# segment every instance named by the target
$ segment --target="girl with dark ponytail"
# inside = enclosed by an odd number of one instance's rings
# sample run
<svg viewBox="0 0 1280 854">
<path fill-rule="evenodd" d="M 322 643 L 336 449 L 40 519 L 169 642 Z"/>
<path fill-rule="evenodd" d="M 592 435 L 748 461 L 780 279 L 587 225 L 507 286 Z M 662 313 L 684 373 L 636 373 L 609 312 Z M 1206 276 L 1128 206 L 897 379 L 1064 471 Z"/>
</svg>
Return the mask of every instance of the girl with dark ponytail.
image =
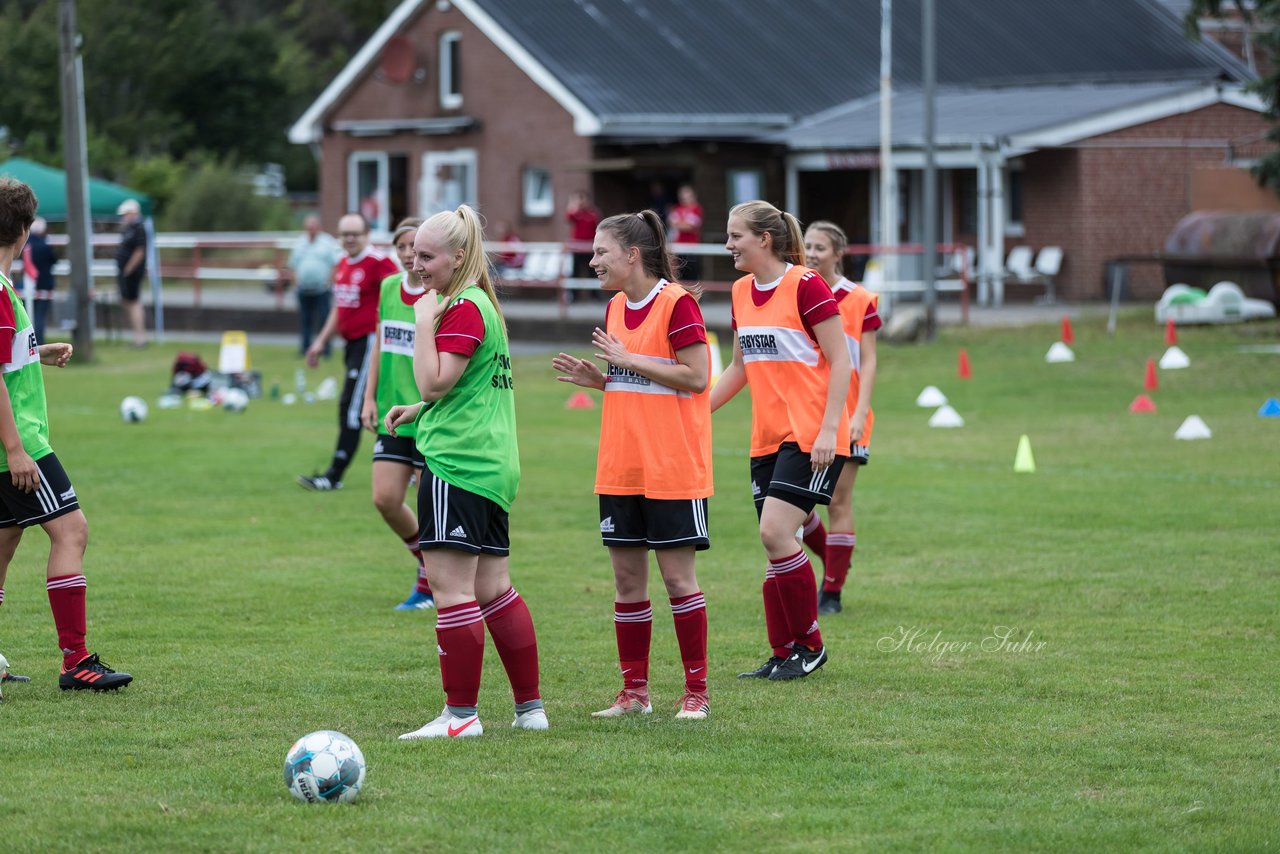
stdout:
<svg viewBox="0 0 1280 854">
<path fill-rule="evenodd" d="M 652 615 L 648 591 L 649 551 L 654 550 L 670 602 L 683 665 L 684 692 L 677 705 L 676 719 L 701 721 L 710 715 L 707 693 L 707 622 L 705 604 L 695 573 L 695 552 L 708 548 L 707 499 L 713 493 L 709 394 L 710 351 L 703 318 L 696 299 L 697 289 L 677 283 L 662 221 L 652 210 L 609 217 L 597 226 L 590 265 L 604 289 L 617 291 L 607 306 L 605 328 L 594 330 L 593 343 L 603 367 L 562 352 L 551 361 L 561 381 L 605 392 L 596 479 L 602 540 L 609 551 L 615 583 L 614 625 L 624 685 L 611 705 L 592 715 L 603 718 L 651 713 L 648 676 Z"/>
</svg>

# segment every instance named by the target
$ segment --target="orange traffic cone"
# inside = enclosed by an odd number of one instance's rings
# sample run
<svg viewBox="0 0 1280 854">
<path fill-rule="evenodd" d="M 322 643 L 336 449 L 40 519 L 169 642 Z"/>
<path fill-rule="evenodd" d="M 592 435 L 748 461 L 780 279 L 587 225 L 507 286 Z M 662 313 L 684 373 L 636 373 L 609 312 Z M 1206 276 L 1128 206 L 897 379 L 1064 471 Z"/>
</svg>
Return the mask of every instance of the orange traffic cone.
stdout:
<svg viewBox="0 0 1280 854">
<path fill-rule="evenodd" d="M 583 391 L 579 391 L 572 394 L 568 399 L 565 405 L 565 409 L 594 409 L 594 401 L 590 395 Z"/>
<path fill-rule="evenodd" d="M 1156 412 L 1156 406 L 1149 396 L 1141 394 L 1134 399 L 1129 408 L 1129 412 L 1134 413 L 1152 413 Z"/>
<path fill-rule="evenodd" d="M 965 349 L 959 350 L 958 365 L 958 374 L 959 378 L 964 380 L 971 379 L 972 374 L 968 355 Z"/>
<path fill-rule="evenodd" d="M 1071 321 L 1069 316 L 1064 315 L 1062 319 L 1062 324 L 1061 341 L 1065 344 L 1070 345 L 1074 343 L 1074 335 Z"/>
<path fill-rule="evenodd" d="M 1175 346 L 1177 343 L 1177 334 L 1175 322 L 1172 317 L 1166 319 L 1165 336 L 1165 346 Z"/>
<path fill-rule="evenodd" d="M 1144 385 L 1144 391 L 1156 391 L 1158 388 L 1158 382 L 1156 370 L 1156 365 L 1154 359 L 1148 359 L 1146 366 Z"/>
</svg>

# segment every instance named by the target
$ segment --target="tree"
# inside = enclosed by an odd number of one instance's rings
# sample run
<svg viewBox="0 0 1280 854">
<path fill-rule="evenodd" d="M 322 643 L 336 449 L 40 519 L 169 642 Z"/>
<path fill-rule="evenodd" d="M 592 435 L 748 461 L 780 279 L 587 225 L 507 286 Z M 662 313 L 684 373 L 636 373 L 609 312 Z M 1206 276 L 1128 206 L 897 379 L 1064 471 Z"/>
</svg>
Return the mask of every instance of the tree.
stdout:
<svg viewBox="0 0 1280 854">
<path fill-rule="evenodd" d="M 1253 27 L 1253 44 L 1272 60 L 1267 66 L 1275 69 L 1248 85 L 1248 90 L 1258 94 L 1266 105 L 1266 116 L 1274 122 L 1280 119 L 1280 0 L 1194 0 L 1185 20 L 1188 33 L 1199 36 L 1198 20 L 1203 17 L 1224 17 L 1232 7 Z M 1258 183 L 1280 194 L 1280 124 L 1268 131 L 1267 138 L 1278 146 L 1277 150 L 1264 155 L 1251 170 Z"/>
<path fill-rule="evenodd" d="M 209 159 L 246 164 L 283 162 L 291 187 L 314 186 L 314 163 L 309 149 L 288 143 L 287 129 L 397 4 L 395 0 L 117 0 L 79 0 L 77 17 L 81 33 L 90 171 L 97 175 L 126 182 L 137 163 L 159 158 L 189 164 Z M 0 53 L 4 84 L 0 89 L 0 159 L 13 152 L 56 166 L 61 162 L 57 0 L 0 0 Z"/>
</svg>

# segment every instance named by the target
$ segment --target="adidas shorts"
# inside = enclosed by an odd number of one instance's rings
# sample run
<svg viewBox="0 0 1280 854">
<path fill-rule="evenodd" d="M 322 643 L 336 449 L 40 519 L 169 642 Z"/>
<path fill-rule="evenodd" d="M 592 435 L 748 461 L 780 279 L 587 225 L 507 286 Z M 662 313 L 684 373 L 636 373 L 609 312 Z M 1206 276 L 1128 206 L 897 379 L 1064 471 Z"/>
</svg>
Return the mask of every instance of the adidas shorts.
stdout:
<svg viewBox="0 0 1280 854">
<path fill-rule="evenodd" d="M 44 523 L 78 509 L 78 500 L 69 478 L 55 454 L 50 453 L 36 461 L 40 474 L 40 483 L 33 492 L 28 493 L 14 487 L 10 471 L 0 472 L 0 528 L 18 526 L 25 528 Z"/>
<path fill-rule="evenodd" d="M 418 501 L 420 548 L 424 550 L 446 548 L 478 554 L 505 556 L 509 555 L 509 517 L 506 511 L 489 499 L 448 483 L 435 476 L 428 467 L 424 466 L 419 484 Z"/>
<path fill-rule="evenodd" d="M 760 516 L 765 498 L 771 496 L 793 505 L 808 513 L 818 504 L 825 505 L 829 504 L 842 467 L 848 458 L 838 454 L 827 469 L 816 473 L 812 471 L 809 454 L 802 451 L 796 443 L 783 443 L 776 453 L 751 459 L 750 467 L 753 497 L 758 517 Z"/>
<path fill-rule="evenodd" d="M 851 454 L 847 461 L 851 464 L 860 465 L 866 465 L 869 461 L 869 446 L 865 445 L 851 444 Z"/>
<path fill-rule="evenodd" d="M 412 466 L 420 470 L 424 467 L 424 458 L 416 446 L 416 440 L 412 437 L 396 436 L 383 433 L 378 433 L 373 449 L 372 461 L 383 461 Z"/>
<path fill-rule="evenodd" d="M 709 549 L 707 518 L 707 499 L 678 499 L 674 500 L 652 499 L 637 495 L 599 495 L 601 538 L 606 547 L 633 547 L 657 550 L 687 547 L 703 550 Z"/>
</svg>

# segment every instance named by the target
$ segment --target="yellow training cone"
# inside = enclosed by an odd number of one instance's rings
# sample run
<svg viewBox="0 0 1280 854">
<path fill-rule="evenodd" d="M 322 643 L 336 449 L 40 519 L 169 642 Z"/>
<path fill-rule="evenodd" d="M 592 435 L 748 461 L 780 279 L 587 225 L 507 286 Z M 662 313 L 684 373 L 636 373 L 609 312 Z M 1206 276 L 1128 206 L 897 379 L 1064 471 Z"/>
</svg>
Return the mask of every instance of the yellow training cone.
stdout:
<svg viewBox="0 0 1280 854">
<path fill-rule="evenodd" d="M 723 362 L 718 337 L 715 332 L 708 330 L 706 333 L 710 350 L 710 385 L 714 385 L 719 378 L 723 371 Z"/>
<path fill-rule="evenodd" d="M 1025 433 L 1020 439 L 1015 457 L 1014 468 L 1015 473 L 1034 473 L 1036 469 L 1029 438 Z"/>
</svg>

